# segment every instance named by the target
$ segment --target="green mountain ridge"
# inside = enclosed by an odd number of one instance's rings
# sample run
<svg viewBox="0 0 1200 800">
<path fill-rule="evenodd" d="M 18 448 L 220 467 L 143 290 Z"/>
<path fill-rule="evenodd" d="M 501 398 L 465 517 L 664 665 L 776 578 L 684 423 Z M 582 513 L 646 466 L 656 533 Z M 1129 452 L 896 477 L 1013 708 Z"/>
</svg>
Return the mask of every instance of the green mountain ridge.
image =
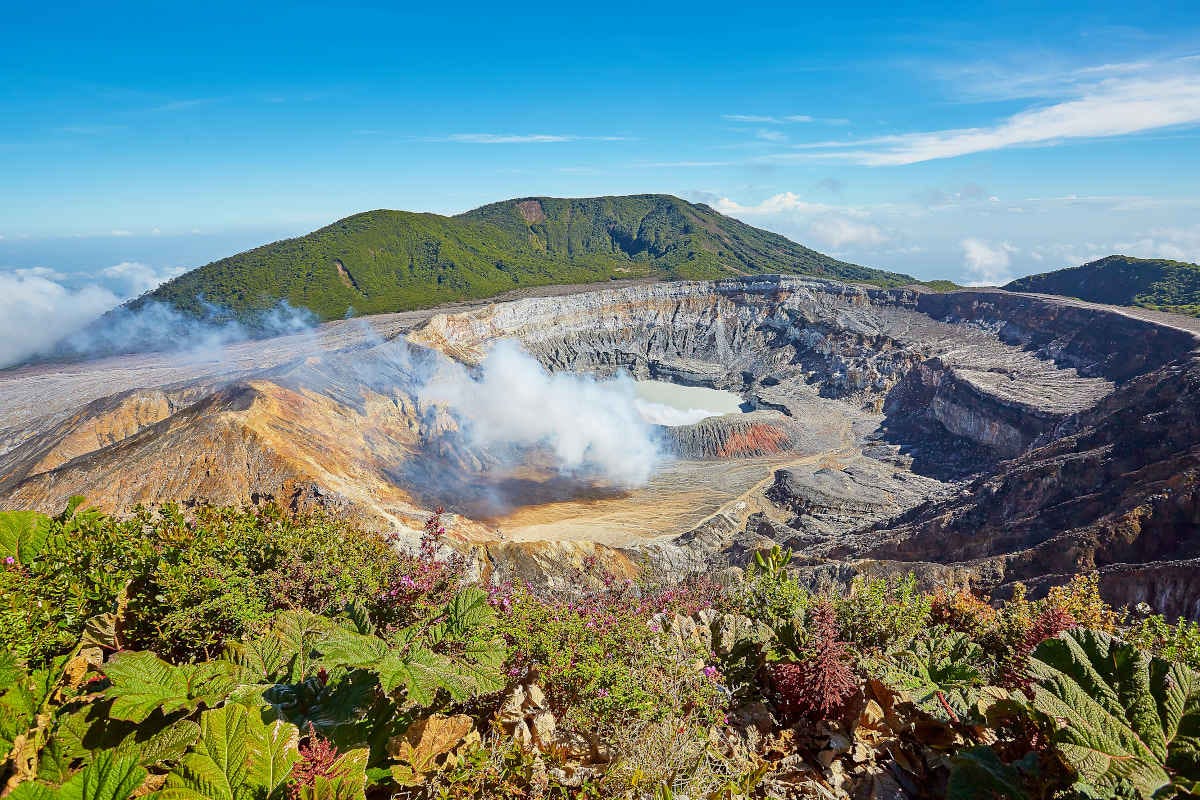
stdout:
<svg viewBox="0 0 1200 800">
<path fill-rule="evenodd" d="M 1200 316 L 1200 265 L 1164 259 L 1145 259 L 1119 255 L 1110 256 L 1076 267 L 1021 278 L 1004 285 L 1004 290 L 1060 295 L 1098 303 L 1133 306 Z"/>
<path fill-rule="evenodd" d="M 353 215 L 306 235 L 269 244 L 193 269 L 128 304 L 135 309 L 150 301 L 160 301 L 201 316 L 209 303 L 243 316 L 274 307 L 282 299 L 325 320 L 353 315 L 417 309 L 452 301 L 490 297 L 516 288 L 634 278 L 709 279 L 749 274 L 792 273 L 889 286 L 919 283 L 914 277 L 844 262 L 721 214 L 710 208 L 664 194 L 574 199 L 531 197 L 494 203 L 451 217 L 429 213 L 377 210 Z"/>
</svg>

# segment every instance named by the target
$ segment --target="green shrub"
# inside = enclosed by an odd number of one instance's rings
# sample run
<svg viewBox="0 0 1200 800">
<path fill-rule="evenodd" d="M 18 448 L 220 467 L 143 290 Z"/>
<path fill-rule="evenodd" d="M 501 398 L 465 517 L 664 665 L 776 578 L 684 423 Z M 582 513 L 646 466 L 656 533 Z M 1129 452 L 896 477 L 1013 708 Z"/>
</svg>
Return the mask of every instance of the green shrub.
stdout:
<svg viewBox="0 0 1200 800">
<path fill-rule="evenodd" d="M 466 558 L 443 554 L 441 516 L 433 514 L 417 552 L 321 515 L 293 517 L 273 507 L 251 510 L 166 507 L 117 520 L 71 505 L 60 517 L 0 512 L 0 780 L 14 798 L 75 797 L 81 785 L 106 787 L 104 796 L 293 798 L 637 796 L 749 797 L 777 791 L 783 782 L 821 780 L 794 766 L 825 759 L 908 771 L 915 786 L 949 786 L 948 797 L 1050 796 L 1074 782 L 1079 793 L 1194 791 L 1200 771 L 1200 682 L 1188 665 L 1200 660 L 1200 625 L 1149 617 L 1126 629 L 1131 645 L 1076 625 L 1114 626 L 1116 616 L 1086 576 L 1033 603 L 1017 585 L 1011 600 L 994 608 L 969 593 L 921 593 L 913 578 L 857 579 L 847 593 L 810 595 L 788 571 L 792 554 L 780 549 L 762 553 L 732 590 L 703 579 L 653 587 L 584 567 L 554 592 L 509 585 L 478 587 L 464 580 Z M 539 683 L 560 730 L 599 739 L 587 745 L 612 756 L 568 787 L 571 768 L 557 742 L 540 755 L 491 726 L 507 688 Z"/>
<path fill-rule="evenodd" d="M 773 628 L 789 623 L 805 614 L 811 600 L 809 593 L 785 570 L 792 559 L 792 551 L 778 547 L 765 553 L 756 553 L 755 558 L 747 568 L 744 583 L 736 589 L 734 609 Z"/>
<path fill-rule="evenodd" d="M 700 718 L 720 717 L 718 695 L 709 653 L 696 642 L 672 640 L 664 625 L 652 619 L 662 606 L 641 595 L 636 587 L 628 586 L 565 597 L 545 597 L 524 586 L 509 590 L 493 600 L 505 609 L 499 627 L 509 645 L 507 672 L 512 679 L 534 678 L 544 690 L 551 708 L 573 730 L 606 733 L 632 718 L 657 719 L 677 708 L 691 709 Z"/>
<path fill-rule="evenodd" d="M 43 546 L 36 553 L 0 567 L 0 646 L 36 665 L 69 649 L 80 636 L 87 618 L 113 610 L 119 598 L 128 609 L 123 621 L 124 647 L 152 650 L 176 660 L 216 657 L 227 642 L 262 629 L 279 609 L 304 609 L 322 615 L 336 615 L 351 601 L 360 602 L 383 627 L 400 628 L 444 602 L 458 586 L 462 560 L 441 560 L 432 552 L 408 554 L 380 535 L 361 531 L 325 515 L 289 516 L 273 505 L 252 509 L 198 507 L 185 515 L 181 508 L 169 504 L 155 511 L 140 508 L 126 521 L 91 512 L 69 513 L 52 520 L 41 516 L 48 528 Z"/>
<path fill-rule="evenodd" d="M 1200 624 L 1187 620 L 1179 620 L 1171 624 L 1161 615 L 1152 615 L 1132 625 L 1125 635 L 1127 640 L 1141 649 L 1165 660 L 1181 663 L 1200 672 Z"/>
<path fill-rule="evenodd" d="M 887 652 L 907 645 L 930 625 L 931 597 L 918 590 L 915 576 L 909 574 L 900 578 L 876 578 L 857 576 L 852 582 L 849 592 L 843 596 L 835 594 L 833 600 L 837 614 L 841 637 L 863 651 L 876 650 Z"/>
</svg>

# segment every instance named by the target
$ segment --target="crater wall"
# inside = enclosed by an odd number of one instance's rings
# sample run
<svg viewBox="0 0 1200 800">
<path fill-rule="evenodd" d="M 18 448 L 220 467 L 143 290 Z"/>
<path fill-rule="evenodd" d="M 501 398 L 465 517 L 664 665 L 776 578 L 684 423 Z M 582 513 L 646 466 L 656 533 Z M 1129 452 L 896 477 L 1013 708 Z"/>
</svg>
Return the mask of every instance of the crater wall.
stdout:
<svg viewBox="0 0 1200 800">
<path fill-rule="evenodd" d="M 47 417 L 11 416 L 0 461 L 0 505 L 55 511 L 76 492 L 118 514 L 136 503 L 282 501 L 295 507 L 332 506 L 368 525 L 415 536 L 431 502 L 421 483 L 437 480 L 481 502 L 462 506 L 452 529 L 465 546 L 483 543 L 488 569 L 552 580 L 557 557 L 600 547 L 620 563 L 669 572 L 708 571 L 743 562 L 756 548 L 786 542 L 815 576 L 844 578 L 860 570 L 915 570 L 927 580 L 963 580 L 1003 592 L 1017 579 L 1039 588 L 1075 571 L 1096 568 L 1113 598 L 1141 598 L 1132 583 L 1154 573 L 1170 613 L 1192 613 L 1200 587 L 1172 565 L 1200 555 L 1200 370 L 1193 358 L 1198 339 L 1182 325 L 1088 304 L 992 291 L 881 290 L 797 277 L 764 276 L 720 281 L 647 284 L 483 305 L 352 336 L 345 322 L 328 329 L 342 332 L 281 354 L 271 341 L 239 345 L 239 370 L 138 370 L 139 357 L 28 378 L 81 389 L 74 405 L 60 398 Z M 646 487 L 621 493 L 547 476 L 533 460 L 521 474 L 488 477 L 495 460 L 457 440 L 455 420 L 417 399 L 421 352 L 435 351 L 474 366 L 499 339 L 517 339 L 546 369 L 652 378 L 737 391 L 754 410 L 663 432 L 673 457 Z M 498 485 L 519 485 L 538 507 L 501 520 L 473 512 Z M 123 391 L 97 395 L 100 369 L 122 376 Z M 28 395 L 29 386 L 0 379 L 0 401 Z"/>
</svg>

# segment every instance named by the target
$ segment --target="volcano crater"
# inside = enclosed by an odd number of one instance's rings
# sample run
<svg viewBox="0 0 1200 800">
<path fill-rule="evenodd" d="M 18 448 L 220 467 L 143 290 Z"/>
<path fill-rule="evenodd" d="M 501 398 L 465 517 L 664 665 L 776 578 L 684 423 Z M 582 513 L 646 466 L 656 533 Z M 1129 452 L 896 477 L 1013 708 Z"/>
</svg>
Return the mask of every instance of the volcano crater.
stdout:
<svg viewBox="0 0 1200 800">
<path fill-rule="evenodd" d="M 596 552 L 624 570 L 711 571 L 742 562 L 754 549 L 777 542 L 796 549 L 812 582 L 843 579 L 853 572 L 915 570 L 927 582 L 966 580 L 999 592 L 1018 579 L 1040 585 L 1081 569 L 1100 569 L 1105 590 L 1116 600 L 1182 597 L 1179 572 L 1154 565 L 1198 555 L 1200 441 L 1196 333 L 1180 319 L 986 289 L 939 293 L 910 289 L 874 289 L 809 278 L 761 276 L 710 282 L 654 283 L 489 304 L 443 313 L 395 315 L 329 324 L 308 340 L 246 342 L 222 369 L 166 370 L 149 355 L 107 359 L 107 394 L 87 368 L 37 368 L 62 391 L 40 418 L 8 419 L 0 433 L 0 495 L 7 506 L 57 512 L 73 493 L 111 511 L 168 500 L 234 503 L 270 498 L 296 508 L 333 507 L 369 525 L 414 537 L 434 502 L 458 512 L 450 530 L 464 546 L 482 545 L 490 569 L 553 578 L 565 560 Z M 527 449 L 520 464 L 462 438 L 462 419 L 422 394 L 431 364 L 445 360 L 473 371 L 498 341 L 515 341 L 549 373 L 617 377 L 730 392 L 743 407 L 657 428 L 664 458 L 639 485 L 609 485 L 582 472 L 565 477 L 548 456 Z M 0 398 L 19 403 L 31 384 L 25 379 L 0 379 Z M 477 503 L 489 494 L 505 498 L 500 506 Z"/>
</svg>

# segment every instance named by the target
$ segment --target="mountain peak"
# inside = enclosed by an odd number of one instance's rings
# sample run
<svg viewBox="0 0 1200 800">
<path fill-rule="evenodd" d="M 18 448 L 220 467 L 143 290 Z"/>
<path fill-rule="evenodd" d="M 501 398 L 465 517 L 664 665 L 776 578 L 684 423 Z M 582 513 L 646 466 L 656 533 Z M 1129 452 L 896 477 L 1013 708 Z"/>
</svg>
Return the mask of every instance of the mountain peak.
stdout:
<svg viewBox="0 0 1200 800">
<path fill-rule="evenodd" d="M 551 284 L 602 282 L 617 279 L 712 279 L 739 275 L 773 273 L 806 274 L 891 287 L 916 282 L 912 277 L 844 262 L 668 193 L 581 198 L 523 197 L 496 202 L 453 216 L 378 209 L 353 215 L 306 235 L 273 243 L 208 264 L 168 282 L 147 297 L 199 314 L 205 303 L 226 307 L 240 315 L 272 307 L 284 299 L 296 308 L 307 308 L 323 319 L 427 307 L 458 300 L 486 298 L 517 288 Z"/>
</svg>

